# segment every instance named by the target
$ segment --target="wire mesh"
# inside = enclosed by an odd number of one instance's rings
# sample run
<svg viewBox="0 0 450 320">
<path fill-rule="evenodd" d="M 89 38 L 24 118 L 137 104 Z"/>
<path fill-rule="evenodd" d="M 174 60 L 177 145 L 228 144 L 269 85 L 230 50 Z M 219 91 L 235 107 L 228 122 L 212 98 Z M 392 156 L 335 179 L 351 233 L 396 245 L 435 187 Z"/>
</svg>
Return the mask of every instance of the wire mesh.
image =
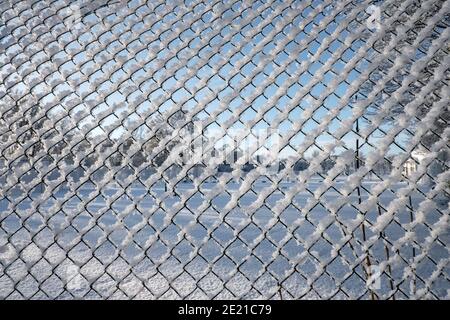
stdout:
<svg viewBox="0 0 450 320">
<path fill-rule="evenodd" d="M 450 187 L 449 154 L 449 46 L 450 1 L 410 0 L 220 1 L 67 0 L 1 1 L 0 11 L 0 299 L 449 299 L 449 197 Z"/>
</svg>

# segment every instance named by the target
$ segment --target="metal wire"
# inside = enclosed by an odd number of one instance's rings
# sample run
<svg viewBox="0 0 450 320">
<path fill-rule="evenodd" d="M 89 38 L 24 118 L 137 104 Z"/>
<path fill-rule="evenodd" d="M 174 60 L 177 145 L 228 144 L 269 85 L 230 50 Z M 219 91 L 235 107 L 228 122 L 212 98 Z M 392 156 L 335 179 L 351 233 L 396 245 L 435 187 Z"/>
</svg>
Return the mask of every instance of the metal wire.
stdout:
<svg viewBox="0 0 450 320">
<path fill-rule="evenodd" d="M 449 23 L 450 1 L 365 1 L 361 0 L 269 1 L 218 1 L 66 0 L 0 1 L 0 299 L 445 299 L 449 297 L 449 178 Z"/>
</svg>

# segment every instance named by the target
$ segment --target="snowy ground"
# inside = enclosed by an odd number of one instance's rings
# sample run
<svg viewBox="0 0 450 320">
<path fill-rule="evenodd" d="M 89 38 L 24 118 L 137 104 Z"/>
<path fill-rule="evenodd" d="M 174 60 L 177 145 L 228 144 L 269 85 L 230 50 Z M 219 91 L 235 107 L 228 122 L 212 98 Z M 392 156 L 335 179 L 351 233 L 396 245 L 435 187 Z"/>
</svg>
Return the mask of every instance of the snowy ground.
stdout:
<svg viewBox="0 0 450 320">
<path fill-rule="evenodd" d="M 32 207 L 32 199 L 22 201 L 2 222 L 0 232 L 0 298 L 70 298 L 74 297 L 95 298 L 234 298 L 323 298 L 370 297 L 366 291 L 365 275 L 360 263 L 352 272 L 348 264 L 355 264 L 356 257 L 363 255 L 360 242 L 364 238 L 360 227 L 353 234 L 352 246 L 345 244 L 335 259 L 331 256 L 333 245 L 344 244 L 342 226 L 335 222 L 326 229 L 323 236 L 313 241 L 316 226 L 334 217 L 320 204 L 310 210 L 306 219 L 299 209 L 305 208 L 314 196 L 305 190 L 297 194 L 289 206 L 277 218 L 271 209 L 293 185 L 292 182 L 281 182 L 278 189 L 266 199 L 265 204 L 250 217 L 242 209 L 252 204 L 258 195 L 271 185 L 269 181 L 259 180 L 252 189 L 239 199 L 239 205 L 222 218 L 220 214 L 233 193 L 241 187 L 238 182 L 228 183 L 227 192 L 221 193 L 211 201 L 211 206 L 199 215 L 197 209 L 203 200 L 202 194 L 198 193 L 190 199 L 182 209 L 176 211 L 176 205 L 180 198 L 171 194 L 158 205 L 157 200 L 165 195 L 163 183 L 157 183 L 149 190 L 135 184 L 126 189 L 126 195 L 122 195 L 110 205 L 106 202 L 124 191 L 119 187 L 104 187 L 98 197 L 95 188 L 86 184 L 60 210 L 52 210 L 55 199 L 62 198 L 69 189 L 60 188 L 52 194 L 54 198 L 43 201 L 36 212 Z M 390 266 L 394 286 L 399 288 L 395 297 L 406 298 L 424 286 L 422 279 L 428 279 L 437 268 L 435 264 L 449 256 L 450 231 L 447 229 L 439 238 L 442 243 L 436 242 L 417 266 L 416 277 L 403 277 L 406 269 L 421 250 L 406 243 L 395 251 L 388 245 L 390 257 L 397 256 Z M 410 223 L 410 211 L 403 207 L 396 216 L 398 223 L 390 223 L 382 236 L 391 244 L 404 235 L 404 231 L 400 225 Z M 450 288 L 448 277 L 450 272 L 448 264 L 431 285 L 432 292 L 442 299 Z M 372 264 L 386 260 L 386 244 L 378 238 L 371 248 Z M 344 225 L 350 225 L 358 210 L 346 204 L 335 217 Z M 337 202 L 342 197 L 337 191 L 329 190 L 320 197 L 321 203 L 327 206 Z M 424 223 L 414 229 L 419 245 L 430 235 L 430 230 Z M 378 200 L 386 208 L 397 195 L 391 191 L 382 194 Z M 384 273 L 377 294 L 388 294 L 391 283 Z M 442 214 L 432 209 L 425 217 L 429 226 L 436 222 Z M 180 195 L 193 189 L 193 185 L 187 182 L 179 184 L 177 191 Z M 413 208 L 417 208 L 424 197 L 416 191 L 411 198 Z M 313 192 L 323 184 L 318 178 L 307 184 L 307 189 Z M 375 208 L 367 214 L 367 220 L 374 222 L 379 214 Z M 208 193 L 217 183 L 210 182 L 202 185 L 201 190 Z M 348 203 L 357 204 L 360 198 L 354 191 Z M 1 218 L 5 218 L 6 205 L 4 200 L 0 205 Z M 340 191 L 344 186 L 344 181 L 336 181 L 332 185 Z M 39 191 L 29 194 L 36 204 L 39 199 Z M 405 184 L 401 182 L 391 187 L 395 193 Z M 369 190 L 374 181 L 364 181 L 362 185 Z M 94 199 L 85 205 L 81 200 L 94 195 Z M 366 227 L 366 237 L 376 236 Z M 367 200 L 367 194 L 363 192 L 361 201 Z M 309 284 L 306 279 L 315 279 L 317 275 L 317 280 Z"/>
</svg>

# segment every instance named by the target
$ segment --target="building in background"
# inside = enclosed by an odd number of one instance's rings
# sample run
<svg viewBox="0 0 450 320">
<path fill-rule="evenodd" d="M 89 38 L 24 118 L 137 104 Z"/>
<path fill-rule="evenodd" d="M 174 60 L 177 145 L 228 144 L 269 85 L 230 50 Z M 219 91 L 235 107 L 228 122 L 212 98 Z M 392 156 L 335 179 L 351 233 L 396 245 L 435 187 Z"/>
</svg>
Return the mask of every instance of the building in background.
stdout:
<svg viewBox="0 0 450 320">
<path fill-rule="evenodd" d="M 406 160 L 403 166 L 403 173 L 406 177 L 410 177 L 413 173 L 417 171 L 418 167 L 423 160 L 426 156 L 426 153 L 422 150 L 415 150 L 411 153 L 411 157 Z"/>
</svg>

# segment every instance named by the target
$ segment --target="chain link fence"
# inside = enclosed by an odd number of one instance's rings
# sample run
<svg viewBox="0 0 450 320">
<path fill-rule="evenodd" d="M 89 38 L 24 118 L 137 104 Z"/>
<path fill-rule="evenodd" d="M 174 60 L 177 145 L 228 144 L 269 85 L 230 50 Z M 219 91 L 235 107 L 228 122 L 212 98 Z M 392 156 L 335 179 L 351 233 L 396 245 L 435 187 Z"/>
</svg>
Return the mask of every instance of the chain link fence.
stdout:
<svg viewBox="0 0 450 320">
<path fill-rule="evenodd" d="M 448 299 L 450 293 L 449 234 L 449 130 L 450 1 L 430 0 L 381 1 L 177 0 L 172 1 L 114 0 L 0 0 L 0 299 Z"/>
</svg>

